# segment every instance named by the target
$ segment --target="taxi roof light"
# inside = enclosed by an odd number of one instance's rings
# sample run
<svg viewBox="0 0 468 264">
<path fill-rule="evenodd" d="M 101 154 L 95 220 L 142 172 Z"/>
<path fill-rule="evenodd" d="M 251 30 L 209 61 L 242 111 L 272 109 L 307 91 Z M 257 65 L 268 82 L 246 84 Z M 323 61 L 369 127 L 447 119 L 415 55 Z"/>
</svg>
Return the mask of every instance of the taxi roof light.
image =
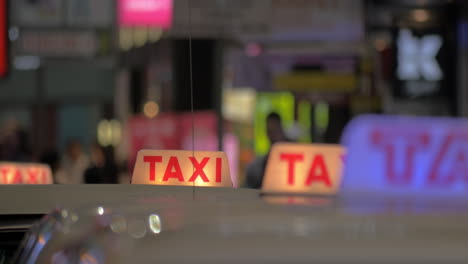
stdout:
<svg viewBox="0 0 468 264">
<path fill-rule="evenodd" d="M 52 184 L 53 182 L 52 174 L 51 170 L 49 166 L 43 164 L 25 163 L 0 162 L 0 185 L 3 184 Z"/>
<path fill-rule="evenodd" d="M 369 115 L 359 117 L 351 122 L 346 129 L 342 140 L 349 152 L 347 157 L 342 190 L 344 194 L 367 193 L 395 196 L 407 195 L 425 197 L 445 197 L 468 196 L 468 120 L 459 118 L 400 117 L 394 116 Z"/>
<path fill-rule="evenodd" d="M 230 175 L 229 166 L 225 152 L 197 151 L 165 150 L 141 150 L 138 154 L 136 163 L 132 179 L 132 184 L 168 185 L 187 186 L 210 187 L 233 187 Z"/>
<path fill-rule="evenodd" d="M 278 143 L 274 145 L 271 151 L 268 162 L 262 187 L 262 192 L 266 194 L 271 193 L 279 193 L 327 195 L 336 194 L 341 183 L 344 156 L 345 152 L 344 148 L 338 145 Z"/>
</svg>

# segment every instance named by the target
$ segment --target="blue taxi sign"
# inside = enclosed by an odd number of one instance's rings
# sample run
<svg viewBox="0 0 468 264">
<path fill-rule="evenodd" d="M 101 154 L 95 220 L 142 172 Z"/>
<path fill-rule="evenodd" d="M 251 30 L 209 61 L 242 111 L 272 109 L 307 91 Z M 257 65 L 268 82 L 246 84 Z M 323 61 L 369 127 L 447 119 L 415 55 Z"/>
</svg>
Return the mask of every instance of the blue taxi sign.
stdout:
<svg viewBox="0 0 468 264">
<path fill-rule="evenodd" d="M 342 189 L 343 193 L 373 193 L 403 195 L 401 194 L 424 196 L 449 196 L 468 195 L 468 120 L 451 118 L 405 117 L 368 115 L 359 117 L 351 122 L 346 129 L 343 136 L 343 145 L 348 149 L 345 165 Z"/>
</svg>

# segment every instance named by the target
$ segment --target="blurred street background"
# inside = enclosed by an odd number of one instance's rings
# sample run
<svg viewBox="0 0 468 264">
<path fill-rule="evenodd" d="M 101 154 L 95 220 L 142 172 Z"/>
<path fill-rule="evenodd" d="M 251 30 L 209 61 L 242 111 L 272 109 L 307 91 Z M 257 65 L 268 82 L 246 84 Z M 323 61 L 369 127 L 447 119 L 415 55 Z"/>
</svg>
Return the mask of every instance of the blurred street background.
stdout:
<svg viewBox="0 0 468 264">
<path fill-rule="evenodd" d="M 236 186 L 243 186 L 249 164 L 268 154 L 272 142 L 281 141 L 327 143 L 338 143 L 345 126 L 354 116 L 367 113 L 380 113 L 400 115 L 468 116 L 468 1 L 422 0 L 109 0 L 0 0 L 0 76 L 0 160 L 24 162 L 30 161 L 46 163 L 51 165 L 56 183 L 128 183 L 138 150 L 146 148 L 157 149 L 192 149 L 192 118 L 195 119 L 195 149 L 200 150 L 222 150 L 227 153 Z M 191 114 L 190 66 L 193 70 L 194 114 Z"/>
</svg>

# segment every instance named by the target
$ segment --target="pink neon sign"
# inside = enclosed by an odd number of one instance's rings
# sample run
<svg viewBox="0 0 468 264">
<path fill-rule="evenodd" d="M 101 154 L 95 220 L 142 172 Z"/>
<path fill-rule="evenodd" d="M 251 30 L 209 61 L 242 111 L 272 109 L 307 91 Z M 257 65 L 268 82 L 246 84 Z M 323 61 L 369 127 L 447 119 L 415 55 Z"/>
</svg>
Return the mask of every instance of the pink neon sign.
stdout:
<svg viewBox="0 0 468 264">
<path fill-rule="evenodd" d="M 172 18 L 173 0 L 119 0 L 119 21 L 120 25 L 127 26 L 148 26 L 159 27 L 166 29 L 170 28 L 172 23 Z"/>
</svg>

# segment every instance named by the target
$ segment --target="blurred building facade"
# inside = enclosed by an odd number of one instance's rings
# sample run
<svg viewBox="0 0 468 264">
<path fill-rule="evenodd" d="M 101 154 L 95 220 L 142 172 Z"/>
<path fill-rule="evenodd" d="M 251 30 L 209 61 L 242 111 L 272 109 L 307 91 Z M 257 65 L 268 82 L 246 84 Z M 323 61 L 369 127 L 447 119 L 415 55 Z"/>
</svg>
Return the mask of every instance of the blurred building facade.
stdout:
<svg viewBox="0 0 468 264">
<path fill-rule="evenodd" d="M 33 145 L 34 154 L 38 156 L 42 152 L 52 148 L 63 149 L 68 139 L 78 139 L 88 146 L 96 137 L 96 128 L 99 120 L 112 104 L 114 94 L 115 80 L 114 75 L 116 59 L 114 47 L 115 15 L 115 2 L 111 0 L 105 1 L 58 0 L 36 1 L 19 0 L 10 2 L 9 15 L 10 63 L 11 63 L 9 76 L 0 84 L 2 91 L 0 97 L 2 108 L 2 120 L 15 119 L 29 132 Z"/>
</svg>

